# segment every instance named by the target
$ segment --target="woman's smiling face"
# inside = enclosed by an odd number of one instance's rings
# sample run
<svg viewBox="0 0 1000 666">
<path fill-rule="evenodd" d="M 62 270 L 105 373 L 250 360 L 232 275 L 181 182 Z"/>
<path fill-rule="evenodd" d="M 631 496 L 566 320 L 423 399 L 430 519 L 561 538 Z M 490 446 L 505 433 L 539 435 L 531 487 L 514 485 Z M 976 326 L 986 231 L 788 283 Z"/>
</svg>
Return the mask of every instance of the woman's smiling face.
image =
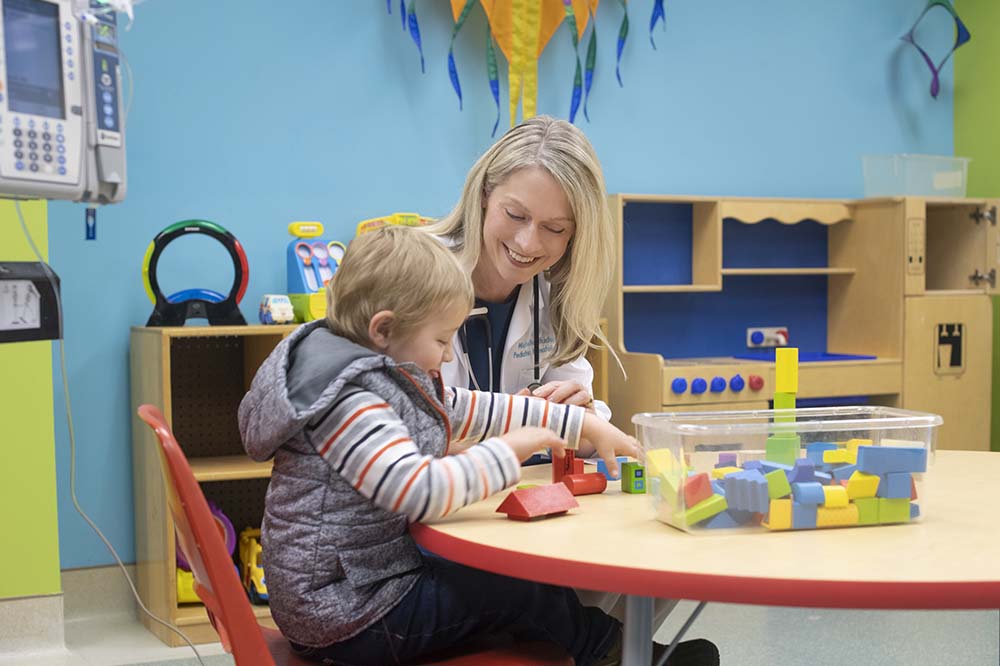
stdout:
<svg viewBox="0 0 1000 666">
<path fill-rule="evenodd" d="M 575 231 L 575 224 L 571 207 L 563 189 L 547 171 L 540 167 L 528 167 L 514 172 L 488 195 L 486 203 L 481 256 L 472 275 L 477 297 L 490 301 L 504 300 L 514 289 L 555 264 L 562 258 Z"/>
</svg>

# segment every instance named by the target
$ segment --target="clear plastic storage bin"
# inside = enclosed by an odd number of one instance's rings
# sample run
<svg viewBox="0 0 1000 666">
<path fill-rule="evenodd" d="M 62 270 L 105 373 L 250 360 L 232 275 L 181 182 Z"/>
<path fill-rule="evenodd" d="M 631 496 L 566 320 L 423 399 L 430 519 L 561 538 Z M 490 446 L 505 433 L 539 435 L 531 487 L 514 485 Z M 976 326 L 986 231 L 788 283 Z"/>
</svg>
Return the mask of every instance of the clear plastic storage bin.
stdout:
<svg viewBox="0 0 1000 666">
<path fill-rule="evenodd" d="M 659 520 L 687 532 L 742 529 L 760 531 L 912 523 L 926 513 L 925 476 L 933 457 L 936 429 L 943 421 L 938 415 L 875 406 L 777 410 L 637 414 L 632 418 L 645 453 L 647 486 Z"/>
<path fill-rule="evenodd" d="M 916 196 L 961 198 L 966 196 L 967 173 L 969 158 L 945 156 L 908 154 L 863 156 L 864 192 L 866 197 L 907 195 Z"/>
</svg>

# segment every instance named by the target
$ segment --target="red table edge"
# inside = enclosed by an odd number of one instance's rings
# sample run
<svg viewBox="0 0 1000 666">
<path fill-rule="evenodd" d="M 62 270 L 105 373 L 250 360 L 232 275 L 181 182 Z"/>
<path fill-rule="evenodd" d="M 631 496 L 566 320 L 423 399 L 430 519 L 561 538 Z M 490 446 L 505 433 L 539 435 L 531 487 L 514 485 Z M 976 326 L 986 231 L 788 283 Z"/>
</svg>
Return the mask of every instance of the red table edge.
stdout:
<svg viewBox="0 0 1000 666">
<path fill-rule="evenodd" d="M 462 539 L 436 530 L 433 525 L 415 523 L 410 525 L 410 534 L 424 549 L 455 562 L 482 570 L 526 580 L 571 587 L 652 597 L 756 605 L 821 608 L 903 610 L 1000 609 L 1000 581 L 858 582 L 730 576 L 676 572 L 652 571 L 628 567 L 595 564 L 511 551 Z"/>
</svg>

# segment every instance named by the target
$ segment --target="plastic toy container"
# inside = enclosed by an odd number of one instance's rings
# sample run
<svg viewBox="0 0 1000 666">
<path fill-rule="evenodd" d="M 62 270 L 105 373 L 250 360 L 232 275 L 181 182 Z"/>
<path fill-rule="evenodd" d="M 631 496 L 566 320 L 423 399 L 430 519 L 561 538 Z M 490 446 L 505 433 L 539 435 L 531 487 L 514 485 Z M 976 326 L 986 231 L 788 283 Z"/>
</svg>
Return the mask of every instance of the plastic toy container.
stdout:
<svg viewBox="0 0 1000 666">
<path fill-rule="evenodd" d="M 773 410 L 637 414 L 632 418 L 645 453 L 647 482 L 658 520 L 690 533 L 715 533 L 728 530 L 765 531 L 910 523 L 926 515 L 926 475 L 933 458 L 936 430 L 943 420 L 937 415 L 876 406 Z"/>
<path fill-rule="evenodd" d="M 918 196 L 960 198 L 965 197 L 969 158 L 946 156 L 907 154 L 863 156 L 864 191 L 865 197 L 907 195 Z"/>
</svg>

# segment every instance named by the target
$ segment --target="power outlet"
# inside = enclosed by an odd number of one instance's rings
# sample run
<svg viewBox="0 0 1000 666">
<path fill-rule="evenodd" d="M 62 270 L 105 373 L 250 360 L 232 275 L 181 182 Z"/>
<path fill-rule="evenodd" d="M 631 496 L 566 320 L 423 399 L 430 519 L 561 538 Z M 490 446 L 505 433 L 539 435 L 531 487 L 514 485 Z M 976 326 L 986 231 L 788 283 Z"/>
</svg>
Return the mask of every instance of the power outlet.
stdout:
<svg viewBox="0 0 1000 666">
<path fill-rule="evenodd" d="M 752 327 L 747 329 L 747 339 L 746 343 L 748 348 L 760 348 L 786 346 L 789 341 L 788 327 Z"/>
</svg>

